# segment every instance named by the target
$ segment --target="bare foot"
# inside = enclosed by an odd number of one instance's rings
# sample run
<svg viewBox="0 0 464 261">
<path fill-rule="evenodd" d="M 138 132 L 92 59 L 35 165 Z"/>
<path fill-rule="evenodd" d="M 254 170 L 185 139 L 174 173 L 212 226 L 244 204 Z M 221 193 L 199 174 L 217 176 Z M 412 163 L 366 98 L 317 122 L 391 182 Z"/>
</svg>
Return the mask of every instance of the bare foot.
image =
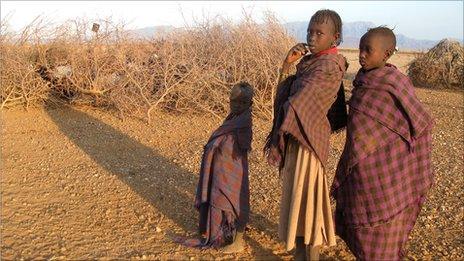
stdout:
<svg viewBox="0 0 464 261">
<path fill-rule="evenodd" d="M 222 252 L 227 253 L 233 253 L 242 252 L 244 249 L 245 244 L 243 239 L 244 233 L 242 232 L 237 232 L 235 239 L 230 245 L 225 246 L 222 250 Z"/>
<path fill-rule="evenodd" d="M 308 246 L 307 250 L 309 253 L 308 252 L 309 258 L 309 260 L 312 261 L 318 261 L 319 259 L 320 246 L 312 247 L 314 246 Z"/>
<path fill-rule="evenodd" d="M 222 252 L 227 253 L 235 253 L 242 252 L 244 249 L 244 244 L 242 240 L 236 240 L 236 241 L 229 245 L 228 245 L 221 249 Z"/>
</svg>

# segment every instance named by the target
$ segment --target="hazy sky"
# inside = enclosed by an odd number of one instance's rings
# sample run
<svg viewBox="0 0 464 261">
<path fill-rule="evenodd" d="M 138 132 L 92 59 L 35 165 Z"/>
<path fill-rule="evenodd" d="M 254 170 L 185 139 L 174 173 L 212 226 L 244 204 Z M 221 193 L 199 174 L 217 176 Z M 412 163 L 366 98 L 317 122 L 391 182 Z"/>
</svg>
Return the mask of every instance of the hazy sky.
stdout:
<svg viewBox="0 0 464 261">
<path fill-rule="evenodd" d="M 344 22 L 363 21 L 370 21 L 378 25 L 384 25 L 395 27 L 395 31 L 417 39 L 426 39 L 437 40 L 450 37 L 459 39 L 463 39 L 463 1 L 328 1 L 235 1 L 9 1 L 1 0 L 1 20 L 6 19 L 13 30 L 21 29 L 39 15 L 43 15 L 57 24 L 65 20 L 80 17 L 91 19 L 106 18 L 111 16 L 114 21 L 126 21 L 131 29 L 159 25 L 165 25 L 182 26 L 186 23 L 191 24 L 194 18 L 211 17 L 218 15 L 237 21 L 243 16 L 242 11 L 251 12 L 258 23 L 264 11 L 271 11 L 283 22 L 308 21 L 312 14 L 319 9 L 326 8 L 332 9 L 338 12 Z"/>
</svg>

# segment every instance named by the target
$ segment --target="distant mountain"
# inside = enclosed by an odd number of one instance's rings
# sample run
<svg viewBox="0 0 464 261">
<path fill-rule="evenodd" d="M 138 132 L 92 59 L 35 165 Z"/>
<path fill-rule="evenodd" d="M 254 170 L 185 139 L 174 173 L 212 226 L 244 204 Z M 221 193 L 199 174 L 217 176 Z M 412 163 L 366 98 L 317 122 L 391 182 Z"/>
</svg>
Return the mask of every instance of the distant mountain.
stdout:
<svg viewBox="0 0 464 261">
<path fill-rule="evenodd" d="M 376 26 L 373 22 L 359 21 L 355 22 L 343 23 L 343 41 L 341 45 L 342 48 L 358 48 L 359 44 L 359 40 L 361 37 L 368 29 Z M 424 51 L 429 49 L 436 45 L 439 41 L 431 40 L 420 40 L 408 37 L 402 34 L 396 34 L 397 40 L 397 45 L 400 50 Z M 182 30 L 182 28 L 178 28 L 171 26 L 154 26 L 152 27 L 147 27 L 138 29 L 131 31 L 136 37 L 145 38 L 150 38 L 158 36 L 177 30 Z M 296 38 L 298 42 L 306 42 L 306 34 L 308 22 L 291 22 L 283 24 L 288 33 Z M 462 45 L 462 40 L 459 40 Z"/>
<path fill-rule="evenodd" d="M 343 41 L 340 47 L 351 48 L 358 48 L 360 38 L 367 30 L 376 26 L 374 23 L 370 22 L 360 21 L 355 22 L 343 23 Z M 429 40 L 420 40 L 411 38 L 406 36 L 402 34 L 396 34 L 397 41 L 397 45 L 400 50 L 426 50 L 436 45 L 439 41 Z M 289 34 L 293 35 L 298 41 L 306 41 L 306 34 L 308 22 L 292 22 L 284 24 L 284 26 Z"/>
<path fill-rule="evenodd" d="M 169 33 L 178 29 L 179 28 L 177 28 L 173 26 L 154 26 L 150 27 L 146 27 L 133 30 L 129 32 L 134 35 L 137 38 L 151 38 L 163 35 L 164 34 Z"/>
</svg>

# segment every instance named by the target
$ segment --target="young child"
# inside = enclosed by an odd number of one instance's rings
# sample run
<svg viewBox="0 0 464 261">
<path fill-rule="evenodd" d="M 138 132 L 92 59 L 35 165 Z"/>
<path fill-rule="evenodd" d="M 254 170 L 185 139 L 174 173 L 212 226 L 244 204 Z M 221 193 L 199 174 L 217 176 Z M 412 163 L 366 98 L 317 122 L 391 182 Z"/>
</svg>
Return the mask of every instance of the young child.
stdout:
<svg viewBox="0 0 464 261">
<path fill-rule="evenodd" d="M 378 27 L 369 30 L 360 40 L 359 61 L 362 67 L 358 72 L 353 83 L 354 87 L 349 104 L 349 112 L 345 147 L 338 165 L 331 193 L 337 204 L 335 214 L 336 232 L 347 244 L 358 260 L 400 260 L 404 255 L 403 248 L 414 225 L 427 192 L 433 182 L 431 163 L 431 136 L 432 120 L 416 96 L 411 81 L 394 66 L 386 62 L 395 51 L 396 39 L 394 33 L 386 27 Z"/>
<path fill-rule="evenodd" d="M 221 250 L 227 253 L 238 252 L 244 249 L 243 233 L 249 218 L 249 189 L 248 166 L 248 153 L 251 148 L 252 134 L 252 120 L 251 109 L 253 94 L 253 89 L 248 83 L 242 82 L 233 87 L 230 94 L 230 113 L 220 127 L 214 131 L 205 146 L 201 166 L 195 201 L 195 206 L 199 211 L 199 233 L 205 237 L 201 240 L 196 239 L 184 241 L 184 244 L 203 248 L 210 247 L 218 248 L 225 247 Z"/>
<path fill-rule="evenodd" d="M 343 56 L 337 53 L 337 47 L 341 41 L 342 24 L 341 19 L 337 13 L 331 10 L 320 10 L 313 15 L 309 23 L 307 35 L 307 46 L 301 43 L 291 48 L 283 64 L 274 106 L 274 119 L 272 131 L 269 135 L 264 149 L 267 154 L 269 164 L 280 167 L 280 174 L 283 179 L 279 227 L 279 238 L 286 242 L 287 251 L 292 250 L 296 244 L 295 260 L 306 260 L 309 254 L 311 260 L 318 259 L 319 247 L 323 245 L 332 246 L 336 244 L 329 197 L 329 193 L 325 171 L 328 156 L 329 144 L 329 138 L 332 131 L 343 126 L 333 117 L 328 117 L 330 111 L 341 112 L 341 121 L 346 120 L 346 111 L 342 81 L 343 76 L 347 67 L 346 60 Z M 288 77 L 290 66 L 309 51 L 311 55 L 304 56 L 298 64 L 296 74 Z"/>
</svg>

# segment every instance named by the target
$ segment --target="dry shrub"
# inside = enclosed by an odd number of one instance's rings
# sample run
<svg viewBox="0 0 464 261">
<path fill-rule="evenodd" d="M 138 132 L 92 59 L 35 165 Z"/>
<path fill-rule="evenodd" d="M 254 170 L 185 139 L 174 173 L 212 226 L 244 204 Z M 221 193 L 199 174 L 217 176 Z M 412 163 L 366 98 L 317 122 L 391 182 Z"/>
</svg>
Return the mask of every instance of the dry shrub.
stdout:
<svg viewBox="0 0 464 261">
<path fill-rule="evenodd" d="M 7 32 L 7 25 L 4 20 L 0 26 L 0 82 L 1 108 L 20 105 L 24 105 L 26 108 L 31 105 L 40 103 L 47 99 L 49 89 L 49 85 L 41 79 L 35 70 L 34 65 L 36 58 L 34 55 L 36 49 L 33 43 L 26 41 L 34 35 L 37 35 L 37 31 L 42 29 L 42 22 L 36 20 L 33 24 L 25 28 L 21 34 L 15 38 L 13 34 Z"/>
<path fill-rule="evenodd" d="M 464 89 L 464 48 L 459 42 L 446 39 L 444 39 L 426 53 L 420 55 L 412 61 L 408 69 L 408 74 L 415 85 L 427 88 L 431 88 Z"/>
<path fill-rule="evenodd" d="M 85 21 L 70 21 L 50 31 L 45 30 L 43 21 L 31 24 L 21 35 L 19 40 L 14 36 L 5 34 L 3 29 L 0 37 L 1 67 L 1 96 L 2 108 L 18 105 L 40 104 L 51 99 L 56 99 L 73 104 L 83 104 L 117 110 L 123 115 L 143 116 L 149 121 L 153 112 L 160 109 L 187 113 L 206 112 L 221 118 L 228 110 L 228 94 L 232 86 L 241 81 L 247 81 L 255 87 L 254 111 L 257 116 L 268 118 L 272 116 L 272 105 L 279 68 L 288 49 L 294 44 L 295 40 L 287 34 L 275 17 L 268 13 L 264 24 L 259 24 L 245 14 L 243 21 L 237 24 L 221 18 L 207 19 L 194 25 L 149 39 L 139 39 L 131 37 L 122 24 L 114 24 L 110 21 L 100 21 L 101 31 L 96 35 L 90 32 L 91 24 Z"/>
</svg>

